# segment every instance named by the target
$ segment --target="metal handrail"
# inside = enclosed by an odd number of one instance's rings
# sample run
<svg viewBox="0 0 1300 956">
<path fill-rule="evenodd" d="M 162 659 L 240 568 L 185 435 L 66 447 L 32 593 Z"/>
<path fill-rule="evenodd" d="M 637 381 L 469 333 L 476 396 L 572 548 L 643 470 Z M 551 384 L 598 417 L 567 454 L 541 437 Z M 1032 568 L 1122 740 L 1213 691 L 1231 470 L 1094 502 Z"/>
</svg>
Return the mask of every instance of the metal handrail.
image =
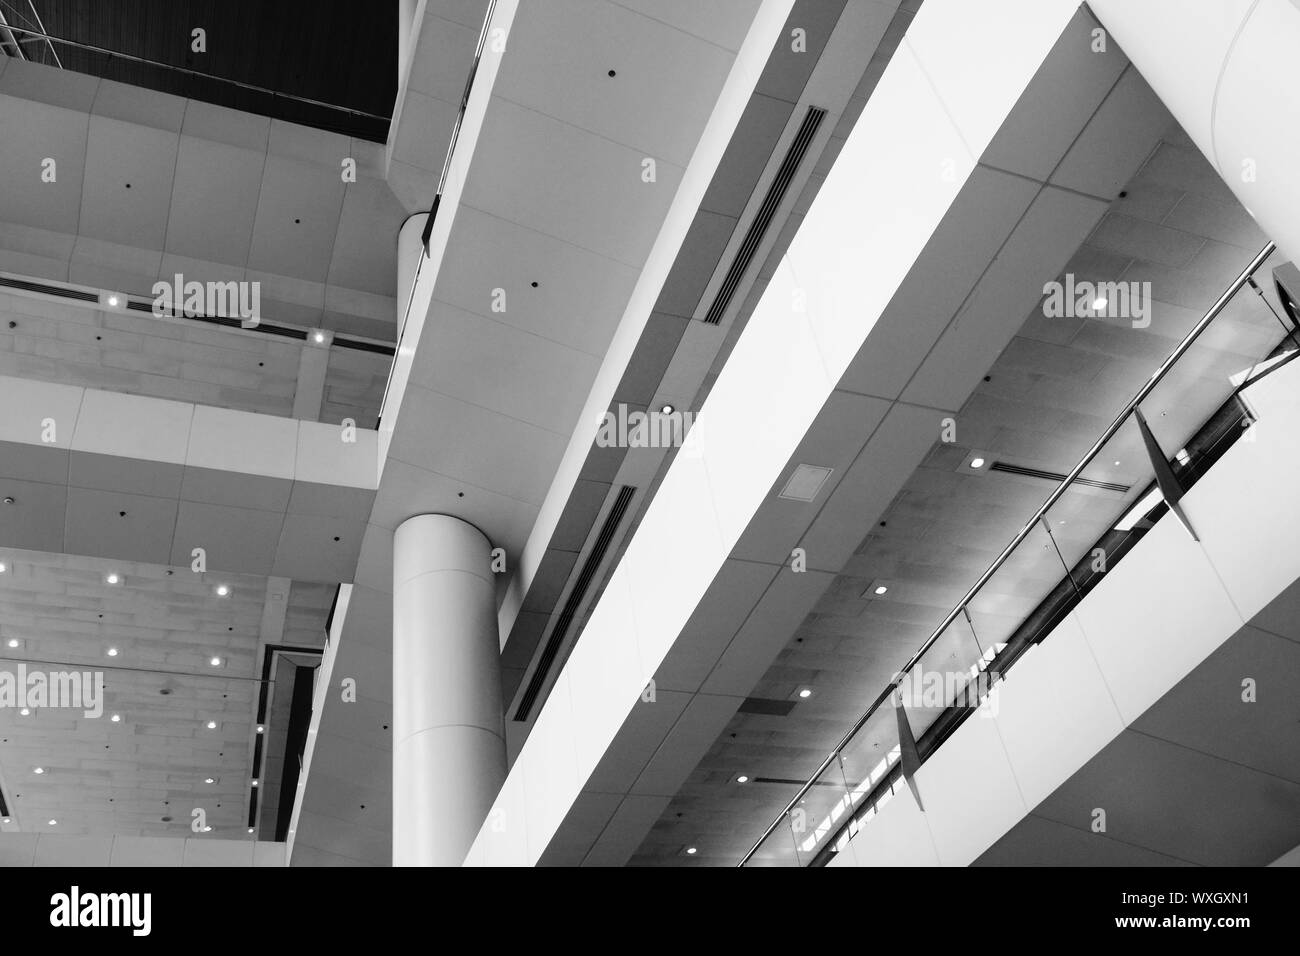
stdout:
<svg viewBox="0 0 1300 956">
<path fill-rule="evenodd" d="M 95 45 L 54 36 L 47 33 L 6 24 L 5 30 L 41 39 L 51 44 L 59 43 L 90 52 L 103 54 L 113 58 L 160 68 L 198 78 L 231 85 L 242 89 L 296 102 L 387 123 L 391 121 L 389 117 L 271 89 L 131 54 L 123 53 Z"/>
<path fill-rule="evenodd" d="M 1258 253 L 1125 406 L 1094 444 L 1032 516 L 931 635 L 898 672 L 896 676 L 843 737 L 814 773 L 767 828 L 738 864 L 742 868 L 754 855 L 845 748 L 901 683 L 902 679 L 935 643 L 973 598 L 1002 566 L 1014 550 L 1022 543 L 1109 441 L 1123 426 L 1140 404 L 1160 383 L 1173 366 L 1190 348 L 1201 334 L 1276 249 L 1276 244 L 1270 240 Z"/>
</svg>

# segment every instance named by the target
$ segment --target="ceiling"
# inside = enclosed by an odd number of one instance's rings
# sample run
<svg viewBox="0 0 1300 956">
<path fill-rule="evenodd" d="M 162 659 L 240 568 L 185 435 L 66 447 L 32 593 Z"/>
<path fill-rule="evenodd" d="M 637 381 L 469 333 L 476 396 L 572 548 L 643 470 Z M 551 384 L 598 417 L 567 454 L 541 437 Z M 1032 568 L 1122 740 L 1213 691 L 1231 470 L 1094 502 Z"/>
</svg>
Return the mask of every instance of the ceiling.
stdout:
<svg viewBox="0 0 1300 956">
<path fill-rule="evenodd" d="M 212 838 L 253 839 L 247 832 L 262 649 L 268 643 L 320 648 L 334 587 L 238 574 L 195 574 L 188 569 L 5 548 L 0 579 L 0 668 L 13 674 L 21 662 L 31 671 L 103 671 L 105 703 L 103 716 L 89 719 L 79 710 L 0 708 L 0 782 L 11 819 L 2 829 L 73 834 L 190 837 L 191 810 L 203 808 Z M 120 575 L 119 584 L 107 584 L 109 573 Z M 231 589 L 224 597 L 216 593 L 219 584 Z M 268 735 L 282 731 L 268 720 Z"/>
<path fill-rule="evenodd" d="M 1182 131 L 1175 128 L 1157 147 L 1065 269 L 1080 279 L 1151 281 L 1154 301 L 1151 328 L 1136 331 L 1125 320 L 1048 319 L 1036 308 L 957 414 L 957 442 L 935 446 L 750 693 L 755 698 L 793 703 L 788 716 L 741 712 L 731 720 L 661 815 L 632 860 L 633 865 L 728 865 L 736 863 L 867 706 L 1052 490 L 1048 481 L 962 468 L 972 452 L 1056 473 L 1068 472 L 1161 360 L 1264 244 L 1265 238 Z M 1172 375 L 1143 407 L 1165 446 L 1177 448 L 1226 396 L 1228 374 L 1261 359 L 1283 334 L 1274 317 L 1252 296 L 1241 296 L 1186 359 L 1194 375 Z M 1034 573 L 1022 565 L 998 573 L 975 620 L 984 639 L 1022 620 L 1052 582 L 1015 577 Z M 1121 495 L 1099 510 L 1096 497 L 1070 494 L 1052 512 L 1054 532 L 1066 555 L 1080 556 L 1125 507 Z M 1135 430 L 1125 430 L 1107 447 L 1087 476 L 1135 485 L 1126 498 L 1136 498 L 1150 478 Z M 772 782 L 735 783 L 740 773 Z M 870 592 L 877 581 L 890 587 L 883 597 Z M 796 697 L 802 687 L 814 691 L 807 700 Z"/>
<path fill-rule="evenodd" d="M 236 280 L 259 283 L 263 320 L 308 328 L 321 327 L 391 342 L 395 337 L 396 234 L 406 214 L 385 181 L 385 149 L 381 144 L 5 57 L 0 60 L 0 124 L 24 133 L 0 139 L 0 173 L 7 182 L 33 185 L 0 194 L 0 271 L 153 298 L 153 283 L 177 275 L 204 282 Z M 344 162 L 355 160 L 356 182 L 344 180 Z M 53 168 L 54 182 L 42 181 L 42 171 Z"/>
<path fill-rule="evenodd" d="M 71 41 L 280 93 L 331 104 L 342 109 L 325 109 L 224 83 L 61 44 L 26 38 L 22 45 L 27 56 L 39 63 L 54 64 L 56 55 L 63 68 L 140 87 L 383 143 L 395 98 L 398 32 L 397 3 L 359 10 L 342 4 L 322 4 L 307 0 L 285 0 L 270 4 L 256 0 L 116 0 L 111 4 L 89 0 L 8 0 L 0 7 L 8 24 Z M 206 30 L 206 51 L 194 52 L 191 32 L 197 27 Z M 347 110 L 376 115 L 378 119 L 353 114 Z"/>
</svg>

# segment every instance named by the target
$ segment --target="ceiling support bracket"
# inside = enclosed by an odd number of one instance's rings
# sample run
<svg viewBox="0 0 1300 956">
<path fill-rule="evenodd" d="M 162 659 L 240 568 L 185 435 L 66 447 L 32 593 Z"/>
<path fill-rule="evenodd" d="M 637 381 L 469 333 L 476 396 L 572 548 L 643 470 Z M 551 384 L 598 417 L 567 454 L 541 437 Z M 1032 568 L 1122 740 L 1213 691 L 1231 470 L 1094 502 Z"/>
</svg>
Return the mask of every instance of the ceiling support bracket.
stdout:
<svg viewBox="0 0 1300 956">
<path fill-rule="evenodd" d="M 900 685 L 896 685 L 893 694 L 900 749 L 900 760 L 903 776 L 919 808 L 924 812 L 924 807 L 914 775 L 920 766 L 919 751 L 905 711 Z"/>
<path fill-rule="evenodd" d="M 1134 412 L 1157 483 L 1166 503 L 1194 541 L 1200 541 L 1179 502 L 1185 490 L 1173 471 L 1163 451 L 1148 425 L 1140 409 L 1135 407 Z"/>
</svg>

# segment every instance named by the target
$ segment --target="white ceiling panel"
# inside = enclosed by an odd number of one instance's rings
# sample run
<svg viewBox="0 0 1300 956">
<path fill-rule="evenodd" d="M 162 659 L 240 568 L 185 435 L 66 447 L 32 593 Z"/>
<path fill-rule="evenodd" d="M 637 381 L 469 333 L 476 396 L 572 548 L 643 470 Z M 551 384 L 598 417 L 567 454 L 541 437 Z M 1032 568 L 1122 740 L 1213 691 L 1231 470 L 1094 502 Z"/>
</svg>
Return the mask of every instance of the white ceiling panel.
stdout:
<svg viewBox="0 0 1300 956">
<path fill-rule="evenodd" d="M 700 3 L 695 0 L 611 0 L 616 4 L 708 41 L 730 51 L 739 50 L 758 6 L 757 0 L 711 0 L 707 3 Z"/>
<path fill-rule="evenodd" d="M 615 325 L 612 309 L 621 312 L 636 282 L 636 270 L 542 233 L 520 229 L 506 219 L 462 206 L 455 221 L 459 240 L 447 248 L 436 288 L 437 298 L 462 309 L 500 321 L 592 355 L 603 355 Z M 492 312 L 493 291 L 499 288 L 505 290 L 505 312 Z"/>
<path fill-rule="evenodd" d="M 502 62 L 492 93 L 657 158 L 685 168 L 735 55 L 713 44 L 610 3 L 593 3 L 588 0 L 549 0 L 544 4 L 521 4 L 510 31 L 517 41 Z"/>
<path fill-rule="evenodd" d="M 177 160 L 178 137 L 173 133 L 92 114 L 90 118 L 80 225 L 82 235 L 155 250 L 162 250 L 168 220 L 168 212 Z"/>
<path fill-rule="evenodd" d="M 655 183 L 642 182 L 643 161 L 652 156 L 566 125 L 543 114 L 497 99 L 485 118 L 462 201 L 468 205 L 638 268 L 645 260 L 681 178 L 682 169 L 661 158 L 655 162 Z"/>
<path fill-rule="evenodd" d="M 311 165 L 277 156 L 268 156 L 262 178 L 262 188 L 248 261 L 248 269 L 325 282 L 327 275 L 342 204 L 344 186 L 340 169 Z"/>
<path fill-rule="evenodd" d="M 242 265 L 247 261 L 260 190 L 260 181 L 265 155 L 248 149 L 187 135 L 181 135 L 166 241 L 167 252 L 194 259 Z"/>
<path fill-rule="evenodd" d="M 0 170 L 4 170 L 8 185 L 0 194 L 0 219 L 24 225 L 68 233 L 76 233 L 80 210 L 89 117 L 85 114 L 0 94 L 0 127 L 8 132 L 0 140 Z M 55 182 L 43 182 L 42 175 L 47 158 L 54 160 Z M 8 131 L 24 130 L 24 135 L 11 135 Z"/>
<path fill-rule="evenodd" d="M 393 223 L 404 221 L 405 214 L 393 193 L 383 181 L 359 178 L 357 182 L 346 185 L 337 235 L 328 276 L 328 283 L 392 298 L 395 286 L 396 266 L 396 233 L 389 234 Z"/>
</svg>

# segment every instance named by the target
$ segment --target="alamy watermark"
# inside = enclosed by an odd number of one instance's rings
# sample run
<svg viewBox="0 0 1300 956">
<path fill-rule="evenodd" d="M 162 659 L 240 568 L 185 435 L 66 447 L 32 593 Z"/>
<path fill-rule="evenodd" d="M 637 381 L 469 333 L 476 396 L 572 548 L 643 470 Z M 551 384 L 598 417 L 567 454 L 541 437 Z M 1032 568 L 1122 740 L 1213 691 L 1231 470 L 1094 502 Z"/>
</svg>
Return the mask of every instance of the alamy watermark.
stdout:
<svg viewBox="0 0 1300 956">
<path fill-rule="evenodd" d="M 172 282 L 160 280 L 153 285 L 153 314 L 158 317 L 169 317 L 175 315 L 194 315 L 239 318 L 242 328 L 255 328 L 260 323 L 260 281 L 185 281 L 183 275 L 178 273 Z"/>
<path fill-rule="evenodd" d="M 1049 318 L 1115 318 L 1128 319 L 1134 329 L 1145 329 L 1151 325 L 1151 282 L 1109 282 L 1076 281 L 1074 274 L 1066 273 L 1064 282 L 1054 281 L 1044 283 L 1043 294 L 1047 297 L 1042 304 L 1044 315 Z"/>
<path fill-rule="evenodd" d="M 99 718 L 103 713 L 104 694 L 104 676 L 102 671 L 52 671 L 28 670 L 26 664 L 20 663 L 15 671 L 0 670 L 0 708 L 16 708 L 28 710 L 40 708 L 64 708 L 81 709 L 86 718 Z"/>
<path fill-rule="evenodd" d="M 692 433 L 695 415 L 691 412 L 681 412 L 667 408 L 657 411 L 629 410 L 625 404 L 619 404 L 616 411 L 607 411 L 601 415 L 596 441 L 597 446 L 604 448 L 659 448 L 682 447 L 687 444 L 688 435 Z"/>
</svg>

